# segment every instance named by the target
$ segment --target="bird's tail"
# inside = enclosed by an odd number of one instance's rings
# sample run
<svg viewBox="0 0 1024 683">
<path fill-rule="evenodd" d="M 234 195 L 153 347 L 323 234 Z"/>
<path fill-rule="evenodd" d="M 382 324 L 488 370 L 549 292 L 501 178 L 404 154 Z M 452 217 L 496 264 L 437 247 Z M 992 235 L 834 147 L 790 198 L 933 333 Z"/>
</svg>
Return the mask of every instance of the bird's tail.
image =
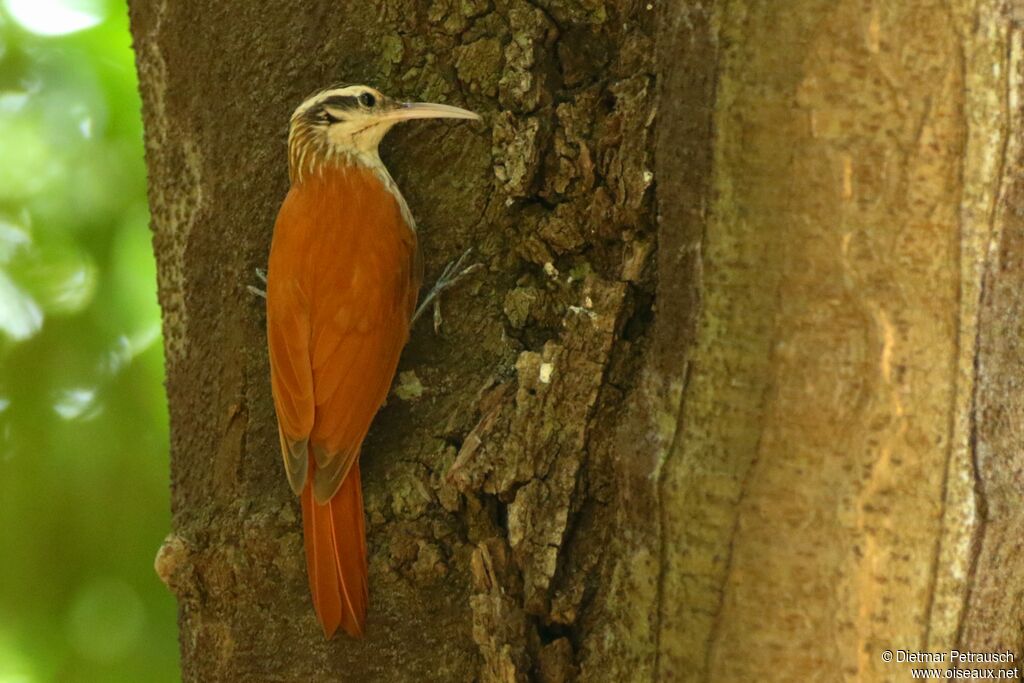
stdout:
<svg viewBox="0 0 1024 683">
<path fill-rule="evenodd" d="M 359 466 L 356 460 L 335 495 L 325 504 L 316 503 L 312 490 L 312 476 L 308 477 L 302 496 L 302 508 L 307 569 L 312 597 L 316 613 L 326 638 L 331 638 L 339 626 L 352 637 L 363 637 L 368 600 L 368 583 L 363 504 Z"/>
</svg>

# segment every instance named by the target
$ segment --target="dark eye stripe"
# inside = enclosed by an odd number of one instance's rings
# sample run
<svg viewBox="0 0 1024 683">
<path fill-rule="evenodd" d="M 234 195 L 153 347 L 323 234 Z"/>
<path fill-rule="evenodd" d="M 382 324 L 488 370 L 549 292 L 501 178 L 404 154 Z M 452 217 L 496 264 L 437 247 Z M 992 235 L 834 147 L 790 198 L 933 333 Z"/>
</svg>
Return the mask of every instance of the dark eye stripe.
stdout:
<svg viewBox="0 0 1024 683">
<path fill-rule="evenodd" d="M 364 92 L 357 95 L 334 95 L 323 99 L 310 109 L 307 115 L 310 121 L 330 125 L 345 120 L 345 117 L 337 115 L 348 110 L 355 110 L 365 108 L 371 108 L 377 104 L 376 98 L 372 93 Z"/>
<path fill-rule="evenodd" d="M 323 100 L 321 103 L 324 106 L 328 106 L 339 109 L 354 108 L 359 105 L 357 96 L 333 96 Z"/>
</svg>

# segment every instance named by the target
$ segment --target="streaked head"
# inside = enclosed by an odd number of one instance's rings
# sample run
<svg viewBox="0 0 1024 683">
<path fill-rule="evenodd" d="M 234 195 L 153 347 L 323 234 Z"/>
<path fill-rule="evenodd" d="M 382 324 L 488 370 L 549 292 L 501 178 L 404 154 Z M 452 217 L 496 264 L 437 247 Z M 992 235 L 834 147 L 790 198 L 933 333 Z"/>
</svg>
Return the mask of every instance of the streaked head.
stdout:
<svg viewBox="0 0 1024 683">
<path fill-rule="evenodd" d="M 375 89 L 364 85 L 352 85 L 324 90 L 306 99 L 292 114 L 289 137 L 290 156 L 294 179 L 296 166 L 315 164 L 317 159 L 324 161 L 344 156 L 379 163 L 378 146 L 385 134 L 397 123 L 414 119 L 446 118 L 480 120 L 478 115 L 465 109 L 441 104 L 400 102 L 386 96 Z"/>
</svg>

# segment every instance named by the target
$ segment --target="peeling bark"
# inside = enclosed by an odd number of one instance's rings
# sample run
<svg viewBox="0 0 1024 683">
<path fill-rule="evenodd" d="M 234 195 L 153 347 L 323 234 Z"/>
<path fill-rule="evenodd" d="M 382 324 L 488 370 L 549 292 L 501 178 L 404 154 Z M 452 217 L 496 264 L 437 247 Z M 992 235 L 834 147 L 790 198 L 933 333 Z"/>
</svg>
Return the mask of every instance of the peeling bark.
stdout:
<svg viewBox="0 0 1024 683">
<path fill-rule="evenodd" d="M 192 0 L 129 4 L 141 83 L 172 422 L 173 529 L 157 559 L 157 572 L 178 597 L 184 680 L 598 681 L 907 679 L 906 666 L 882 662 L 882 650 L 1009 650 L 1022 655 L 1020 541 L 1021 333 L 1021 38 L 1011 6 L 997 0 L 927 2 L 699 0 L 663 3 L 591 0 L 456 0 L 236 5 Z M 362 455 L 370 555 L 371 605 L 367 639 L 322 641 L 307 595 L 298 508 L 281 471 L 269 388 L 263 313 L 244 288 L 266 257 L 274 216 L 286 189 L 285 135 L 289 112 L 307 93 L 335 81 L 371 83 L 391 95 L 455 103 L 483 113 L 482 126 L 407 125 L 390 134 L 381 151 L 419 222 L 429 278 L 470 245 L 487 268 L 445 299 L 442 330 L 415 329 L 390 400 L 376 420 Z"/>
</svg>

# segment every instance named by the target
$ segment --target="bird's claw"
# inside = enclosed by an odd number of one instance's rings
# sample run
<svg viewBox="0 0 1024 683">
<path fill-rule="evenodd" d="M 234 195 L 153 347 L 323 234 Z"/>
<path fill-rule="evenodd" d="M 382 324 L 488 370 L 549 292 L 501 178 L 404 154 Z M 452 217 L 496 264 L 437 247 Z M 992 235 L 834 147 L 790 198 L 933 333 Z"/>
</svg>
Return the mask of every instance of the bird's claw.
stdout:
<svg viewBox="0 0 1024 683">
<path fill-rule="evenodd" d="M 252 285 L 247 285 L 248 291 L 257 296 L 266 299 L 266 289 L 261 289 Z M 259 268 L 255 268 L 255 272 L 257 276 L 263 283 L 266 287 L 267 279 L 266 270 Z"/>
<path fill-rule="evenodd" d="M 434 328 L 435 333 L 439 332 L 443 321 L 440 304 L 440 295 L 458 283 L 469 275 L 483 268 L 483 264 L 476 263 L 464 268 L 465 262 L 474 250 L 470 247 L 457 259 L 447 264 L 433 287 L 416 310 L 412 320 L 413 325 L 432 304 Z"/>
</svg>

